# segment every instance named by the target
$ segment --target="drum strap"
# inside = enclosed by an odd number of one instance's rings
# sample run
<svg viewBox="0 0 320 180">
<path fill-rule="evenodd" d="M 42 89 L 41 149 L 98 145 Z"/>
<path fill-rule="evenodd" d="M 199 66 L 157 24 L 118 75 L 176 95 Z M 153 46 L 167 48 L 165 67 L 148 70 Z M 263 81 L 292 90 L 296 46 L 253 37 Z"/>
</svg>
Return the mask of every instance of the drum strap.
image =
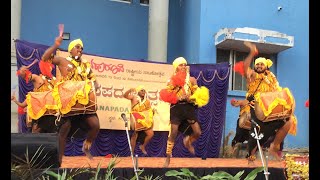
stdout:
<svg viewBox="0 0 320 180">
<path fill-rule="evenodd" d="M 57 127 L 59 122 L 60 122 L 62 116 L 59 112 L 54 115 L 57 116 L 56 121 L 55 119 L 55 124 Z"/>
<path fill-rule="evenodd" d="M 263 79 L 264 78 L 262 78 L 259 83 L 257 87 L 253 93 L 246 99 L 250 102 L 253 100 L 254 100 L 254 96 L 258 89 Z"/>
<path fill-rule="evenodd" d="M 253 94 L 253 95 L 257 92 L 258 88 L 260 85 L 263 79 L 262 77 L 256 89 Z"/>
<path fill-rule="evenodd" d="M 254 109 L 254 107 L 250 102 L 252 101 L 254 101 L 254 96 L 258 89 L 263 79 L 264 78 L 262 78 L 259 83 L 257 87 L 253 93 L 246 98 L 249 102 L 248 104 L 249 104 L 250 107 Z"/>
</svg>

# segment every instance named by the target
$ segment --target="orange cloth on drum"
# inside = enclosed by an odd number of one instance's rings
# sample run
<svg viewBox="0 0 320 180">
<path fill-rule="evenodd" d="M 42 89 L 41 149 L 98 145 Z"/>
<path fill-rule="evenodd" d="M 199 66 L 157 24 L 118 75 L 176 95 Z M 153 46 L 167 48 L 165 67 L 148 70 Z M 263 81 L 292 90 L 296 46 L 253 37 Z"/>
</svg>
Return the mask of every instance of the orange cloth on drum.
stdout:
<svg viewBox="0 0 320 180">
<path fill-rule="evenodd" d="M 77 103 L 79 103 L 83 105 L 87 105 L 89 102 L 89 94 L 92 86 L 92 81 L 87 80 L 85 81 L 73 81 L 69 80 L 67 81 L 62 81 L 56 84 L 54 88 L 52 93 L 53 97 L 57 103 L 59 109 L 62 114 L 66 114 L 70 112 L 73 106 Z"/>
<path fill-rule="evenodd" d="M 33 119 L 38 119 L 45 114 L 46 110 L 55 110 L 60 113 L 65 114 L 69 113 L 74 105 L 77 103 L 84 105 L 87 105 L 89 102 L 89 93 L 91 89 L 92 85 L 92 81 L 86 80 L 88 81 L 62 81 L 56 84 L 53 90 L 49 91 L 41 92 L 29 92 L 26 97 L 27 107 L 27 112 L 29 116 Z"/>
<path fill-rule="evenodd" d="M 255 96 L 256 103 L 258 103 L 262 110 L 265 116 L 268 116 L 276 106 L 281 105 L 283 105 L 285 109 L 289 109 L 288 110 L 292 109 L 292 107 L 294 103 L 294 99 L 289 89 L 284 87 L 282 91 L 275 91 L 273 95 L 274 96 L 269 96 L 269 98 L 266 98 L 262 99 L 261 96 L 260 92 L 256 93 Z"/>
<path fill-rule="evenodd" d="M 132 107 L 131 114 L 135 119 L 136 121 L 137 122 L 141 124 L 145 127 L 148 128 L 152 127 L 153 123 L 153 112 L 152 110 L 150 101 L 147 98 L 144 102 L 140 103 L 138 103 Z"/>
<path fill-rule="evenodd" d="M 30 92 L 26 95 L 27 109 L 28 116 L 32 119 L 38 119 L 42 116 L 43 116 L 47 109 L 55 110 L 59 109 L 58 108 L 57 102 L 54 99 L 52 95 L 52 91 L 46 91 L 44 92 Z"/>
<path fill-rule="evenodd" d="M 296 136 L 297 132 L 297 122 L 298 124 L 297 119 L 295 115 L 291 115 L 291 118 L 290 116 L 292 123 L 291 121 L 291 126 L 288 132 L 288 134 L 295 136 Z"/>
</svg>

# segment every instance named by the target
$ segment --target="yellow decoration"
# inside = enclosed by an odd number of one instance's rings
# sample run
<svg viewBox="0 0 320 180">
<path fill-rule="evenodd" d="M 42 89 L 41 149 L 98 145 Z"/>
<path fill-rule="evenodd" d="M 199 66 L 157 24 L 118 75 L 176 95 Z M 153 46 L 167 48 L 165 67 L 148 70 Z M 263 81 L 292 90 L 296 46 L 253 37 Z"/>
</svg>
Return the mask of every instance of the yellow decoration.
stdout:
<svg viewBox="0 0 320 180">
<path fill-rule="evenodd" d="M 190 99 L 194 99 L 195 101 L 195 105 L 199 106 L 197 107 L 202 107 L 208 104 L 210 96 L 209 98 L 209 89 L 204 86 L 202 86 L 200 87 L 199 88 L 195 90 L 194 94 L 190 97 Z"/>
<path fill-rule="evenodd" d="M 71 62 L 76 68 L 69 72 L 63 79 L 64 80 L 71 80 L 82 81 L 87 79 L 94 80 L 95 80 L 95 75 L 92 73 L 90 73 L 91 68 L 91 64 L 85 60 L 83 60 L 80 63 L 73 59 L 68 57 L 69 61 L 71 61 Z M 72 65 L 69 66 L 72 68 Z"/>
<path fill-rule="evenodd" d="M 292 180 L 298 178 L 293 176 L 299 176 L 298 180 L 299 179 L 309 179 L 309 157 L 307 156 L 303 156 L 296 154 L 286 154 L 285 157 L 286 168 L 288 180 Z"/>
</svg>

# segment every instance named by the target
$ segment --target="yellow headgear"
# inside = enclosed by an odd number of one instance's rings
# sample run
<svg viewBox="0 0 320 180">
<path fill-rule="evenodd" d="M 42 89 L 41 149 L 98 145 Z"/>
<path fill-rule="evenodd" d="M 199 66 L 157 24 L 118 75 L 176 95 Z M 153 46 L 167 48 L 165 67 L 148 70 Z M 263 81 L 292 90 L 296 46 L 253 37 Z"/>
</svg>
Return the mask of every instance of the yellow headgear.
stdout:
<svg viewBox="0 0 320 180">
<path fill-rule="evenodd" d="M 186 59 L 182 57 L 180 57 L 176 58 L 173 62 L 173 66 L 176 71 L 176 69 L 180 64 L 187 64 L 187 63 Z"/>
<path fill-rule="evenodd" d="M 263 58 L 264 57 L 260 57 L 255 60 L 255 65 L 258 63 L 262 63 L 266 66 L 268 67 L 266 68 L 270 68 L 272 66 L 273 62 L 269 59 Z"/>
<path fill-rule="evenodd" d="M 138 92 L 142 90 L 143 88 L 145 91 L 145 87 L 141 85 L 140 85 L 136 88 L 136 92 Z"/>
<path fill-rule="evenodd" d="M 83 48 L 83 41 L 82 43 L 81 39 L 76 39 L 72 41 L 69 43 L 68 50 L 68 52 L 72 52 L 70 51 L 78 44 L 80 44 Z"/>
</svg>

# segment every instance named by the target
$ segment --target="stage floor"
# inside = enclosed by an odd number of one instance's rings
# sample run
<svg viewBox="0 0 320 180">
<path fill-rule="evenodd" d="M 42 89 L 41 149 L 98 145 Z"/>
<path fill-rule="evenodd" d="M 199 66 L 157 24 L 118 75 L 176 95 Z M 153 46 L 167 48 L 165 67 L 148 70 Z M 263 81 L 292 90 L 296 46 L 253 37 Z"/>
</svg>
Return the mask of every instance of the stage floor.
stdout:
<svg viewBox="0 0 320 180">
<path fill-rule="evenodd" d="M 252 163 L 248 163 L 247 159 L 225 158 L 208 158 L 204 160 L 200 158 L 179 158 L 175 157 L 171 159 L 170 164 L 168 168 L 214 168 L 218 167 L 231 168 L 249 168 L 262 167 L 262 161 L 258 158 Z M 111 158 L 102 157 L 98 156 L 95 157 L 91 160 L 84 156 L 64 156 L 62 161 L 61 168 L 78 168 L 89 167 L 93 168 L 97 167 L 101 161 L 101 168 L 107 168 L 109 162 Z M 138 168 L 162 168 L 165 161 L 165 157 L 138 157 Z M 114 167 L 119 168 L 133 168 L 132 157 L 117 157 L 118 164 Z M 269 168 L 278 168 L 283 169 L 285 168 L 284 161 L 268 160 L 267 164 Z"/>
</svg>

